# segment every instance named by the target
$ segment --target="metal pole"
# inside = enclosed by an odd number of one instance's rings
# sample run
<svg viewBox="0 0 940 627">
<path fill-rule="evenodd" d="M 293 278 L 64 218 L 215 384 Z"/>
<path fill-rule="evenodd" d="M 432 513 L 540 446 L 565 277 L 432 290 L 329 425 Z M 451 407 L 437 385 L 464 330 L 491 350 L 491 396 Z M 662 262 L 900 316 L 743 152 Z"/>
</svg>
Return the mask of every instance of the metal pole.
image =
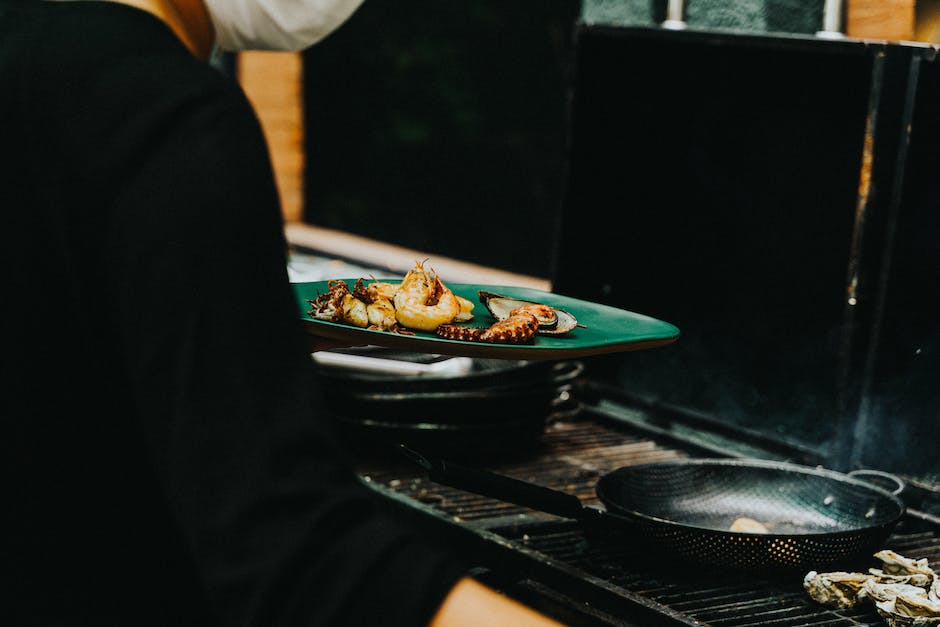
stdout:
<svg viewBox="0 0 940 627">
<path fill-rule="evenodd" d="M 685 15 L 685 0 L 668 0 L 666 20 L 662 22 L 661 26 L 668 29 L 679 30 L 686 28 Z"/>
<path fill-rule="evenodd" d="M 815 34 L 819 37 L 828 38 L 840 38 L 844 37 L 843 13 L 844 4 L 844 0 L 825 0 L 823 11 L 823 20 L 822 29 Z"/>
</svg>

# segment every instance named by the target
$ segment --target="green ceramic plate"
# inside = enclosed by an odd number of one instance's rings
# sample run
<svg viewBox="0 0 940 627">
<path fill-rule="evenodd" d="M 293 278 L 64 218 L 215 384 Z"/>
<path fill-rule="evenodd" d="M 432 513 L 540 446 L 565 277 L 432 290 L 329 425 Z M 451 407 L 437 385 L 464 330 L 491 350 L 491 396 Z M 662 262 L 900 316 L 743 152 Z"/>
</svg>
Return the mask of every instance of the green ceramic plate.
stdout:
<svg viewBox="0 0 940 627">
<path fill-rule="evenodd" d="M 679 329 L 667 322 L 625 310 L 539 290 L 521 287 L 465 284 L 448 284 L 452 291 L 474 303 L 474 319 L 465 324 L 472 326 L 488 326 L 495 321 L 478 298 L 478 290 L 484 290 L 515 298 L 542 303 L 568 311 L 584 326 L 560 336 L 538 335 L 533 344 L 509 345 L 468 342 L 442 339 L 430 333 L 418 332 L 411 336 L 359 328 L 339 323 L 317 320 L 308 315 L 311 300 L 328 291 L 328 281 L 293 283 L 306 332 L 315 336 L 352 345 L 375 345 L 417 352 L 446 354 L 471 357 L 534 360 L 571 358 L 652 348 L 672 343 L 679 337 Z M 357 279 L 344 279 L 351 288 Z"/>
</svg>

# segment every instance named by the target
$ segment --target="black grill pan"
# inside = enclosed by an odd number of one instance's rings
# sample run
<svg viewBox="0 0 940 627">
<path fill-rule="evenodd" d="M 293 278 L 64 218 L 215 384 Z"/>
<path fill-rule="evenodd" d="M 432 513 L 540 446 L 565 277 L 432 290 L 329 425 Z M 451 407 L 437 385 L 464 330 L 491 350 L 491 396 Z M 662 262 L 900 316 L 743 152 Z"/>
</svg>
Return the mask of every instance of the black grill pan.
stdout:
<svg viewBox="0 0 940 627">
<path fill-rule="evenodd" d="M 899 497 L 883 488 L 842 473 L 781 462 L 732 459 L 687 459 L 624 467 L 601 476 L 595 490 L 605 510 L 583 505 L 576 496 L 519 480 L 441 460 L 430 460 L 412 450 L 402 449 L 408 456 L 425 468 L 433 481 L 565 517 L 580 520 L 595 536 L 642 543 L 649 551 L 704 565 L 763 572 L 836 568 L 857 562 L 878 551 L 906 511 Z M 731 531 L 732 524 L 739 518 L 751 518 L 766 527 L 766 533 Z"/>
<path fill-rule="evenodd" d="M 595 489 L 607 511 L 631 520 L 648 539 L 673 553 L 702 563 L 751 569 L 772 566 L 800 568 L 823 568 L 845 563 L 859 557 L 867 557 L 878 550 L 905 512 L 903 502 L 892 492 L 842 473 L 780 462 L 730 459 L 686 459 L 621 468 L 601 477 Z M 768 533 L 731 532 L 732 523 L 741 518 L 748 518 L 762 524 Z"/>
</svg>

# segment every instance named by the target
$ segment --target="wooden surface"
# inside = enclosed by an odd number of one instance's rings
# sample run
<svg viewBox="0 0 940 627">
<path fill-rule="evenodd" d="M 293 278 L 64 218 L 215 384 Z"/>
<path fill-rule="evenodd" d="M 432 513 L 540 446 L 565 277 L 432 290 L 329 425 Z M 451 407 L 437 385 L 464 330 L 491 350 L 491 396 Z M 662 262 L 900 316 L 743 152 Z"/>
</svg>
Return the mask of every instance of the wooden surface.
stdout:
<svg viewBox="0 0 940 627">
<path fill-rule="evenodd" d="M 238 79 L 259 117 L 269 147 L 285 220 L 291 222 L 301 220 L 303 212 L 303 187 L 304 147 L 302 58 L 299 53 L 285 52 L 252 51 L 239 53 L 237 61 Z"/>
<path fill-rule="evenodd" d="M 916 15 L 915 40 L 925 42 L 936 44 L 940 44 L 940 0 L 916 0 Z"/>
<path fill-rule="evenodd" d="M 845 28 L 847 36 L 871 39 L 882 39 L 892 41 L 910 41 L 915 39 L 915 0 L 845 0 Z"/>
<path fill-rule="evenodd" d="M 297 223 L 289 223 L 286 227 L 286 235 L 290 245 L 304 249 L 313 250 L 325 255 L 339 258 L 354 259 L 361 264 L 390 271 L 402 275 L 414 266 L 415 261 L 428 259 L 431 267 L 449 282 L 460 283 L 485 283 L 493 285 L 509 285 L 551 291 L 551 282 L 545 279 L 484 266 L 386 243 L 345 232 Z"/>
</svg>

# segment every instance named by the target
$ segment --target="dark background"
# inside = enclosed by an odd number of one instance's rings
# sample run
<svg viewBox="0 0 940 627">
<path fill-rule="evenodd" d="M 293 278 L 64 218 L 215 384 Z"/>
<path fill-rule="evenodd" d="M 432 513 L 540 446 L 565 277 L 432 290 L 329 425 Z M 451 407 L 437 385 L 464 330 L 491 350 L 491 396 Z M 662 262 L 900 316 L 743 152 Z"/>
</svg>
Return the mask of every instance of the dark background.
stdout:
<svg viewBox="0 0 940 627">
<path fill-rule="evenodd" d="M 936 148 L 940 143 L 940 64 L 910 47 L 785 36 L 575 25 L 577 6 L 560 1 L 459 5 L 366 3 L 345 27 L 305 54 L 308 144 L 307 221 L 443 255 L 549 278 L 556 292 L 622 307 L 670 321 L 683 332 L 674 346 L 588 360 L 589 371 L 624 393 L 812 450 L 834 468 L 869 467 L 912 473 L 940 484 L 940 307 L 934 294 L 940 281 L 940 183 Z M 871 196 L 858 198 L 868 117 L 875 111 Z"/>
<path fill-rule="evenodd" d="M 560 0 L 492 1 L 476 2 L 366 2 L 343 27 L 304 54 L 306 147 L 307 161 L 304 221 L 312 224 L 349 231 L 399 245 L 536 276 L 548 277 L 562 186 L 567 83 L 573 27 L 580 3 Z"/>
<path fill-rule="evenodd" d="M 940 306 L 932 294 L 940 279 L 940 181 L 936 148 L 940 139 L 940 64 L 916 48 L 794 38 L 773 38 L 635 29 L 585 28 L 578 39 L 568 174 L 553 290 L 651 315 L 678 325 L 682 336 L 670 347 L 593 359 L 591 369 L 609 379 L 615 388 L 655 405 L 666 404 L 721 424 L 732 424 L 815 450 L 830 466 L 845 469 L 861 466 L 940 478 Z M 873 112 L 871 189 L 859 195 L 868 114 Z M 609 228 L 615 214 L 623 228 Z"/>
<path fill-rule="evenodd" d="M 617 361 L 623 386 L 729 420 L 818 442 L 830 436 L 838 414 L 836 394 L 849 253 L 852 236 L 871 69 L 871 59 L 862 52 L 818 47 L 763 45 L 760 40 L 730 39 L 719 45 L 698 37 L 645 35 L 603 30 L 586 32 L 581 41 L 572 135 L 571 174 L 555 290 L 665 319 L 680 327 L 683 336 L 670 348 L 627 355 Z M 616 216 L 621 229 L 603 228 L 603 216 Z M 615 74 L 631 76 L 631 81 L 610 80 Z M 592 157 L 598 152 L 612 156 L 604 161 Z"/>
</svg>

